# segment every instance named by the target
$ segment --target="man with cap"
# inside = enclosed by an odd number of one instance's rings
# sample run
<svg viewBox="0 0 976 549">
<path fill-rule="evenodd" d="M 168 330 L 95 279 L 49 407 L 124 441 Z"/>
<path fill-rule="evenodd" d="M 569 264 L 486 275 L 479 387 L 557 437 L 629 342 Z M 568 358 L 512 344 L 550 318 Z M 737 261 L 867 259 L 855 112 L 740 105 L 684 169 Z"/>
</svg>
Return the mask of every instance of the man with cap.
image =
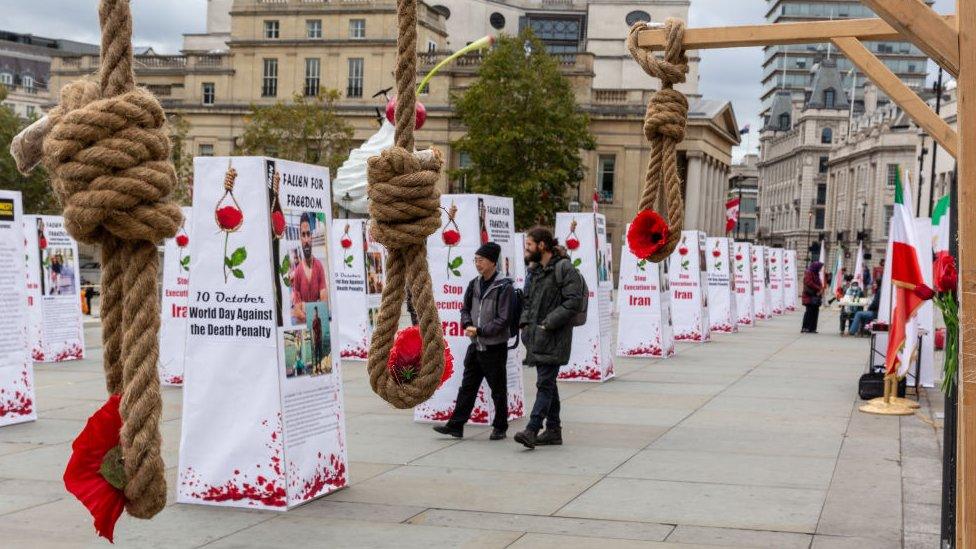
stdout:
<svg viewBox="0 0 976 549">
<path fill-rule="evenodd" d="M 512 313 L 513 281 L 498 274 L 497 264 L 501 251 L 500 245 L 488 241 L 475 252 L 475 266 L 479 274 L 467 286 L 461 311 L 461 322 L 467 336 L 472 339 L 464 359 L 464 371 L 452 417 L 445 425 L 433 427 L 436 432 L 458 438 L 463 437 L 463 429 L 472 412 L 482 380 L 486 380 L 490 388 L 495 412 L 490 440 L 505 439 L 508 426 L 507 415 L 507 364 L 510 317 Z"/>
</svg>

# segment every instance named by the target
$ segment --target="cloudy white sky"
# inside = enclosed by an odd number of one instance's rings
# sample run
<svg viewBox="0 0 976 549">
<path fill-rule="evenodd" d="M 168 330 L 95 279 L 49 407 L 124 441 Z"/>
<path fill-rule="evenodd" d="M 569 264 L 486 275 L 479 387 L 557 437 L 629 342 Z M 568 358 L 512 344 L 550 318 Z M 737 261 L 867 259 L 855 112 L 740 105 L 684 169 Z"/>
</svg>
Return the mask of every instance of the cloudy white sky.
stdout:
<svg viewBox="0 0 976 549">
<path fill-rule="evenodd" d="M 758 113 L 760 108 L 762 51 L 758 48 L 702 51 L 701 91 L 706 98 L 731 100 L 741 126 L 749 123 L 754 131 L 760 127 Z M 94 0 L 0 0 L 3 15 L 0 29 L 98 43 L 99 30 Z M 206 0 L 134 0 L 133 5 L 136 45 L 150 46 L 162 53 L 178 53 L 183 33 L 203 32 L 205 25 Z M 690 24 L 696 26 L 710 26 L 761 23 L 764 19 L 767 0 L 691 0 Z M 954 0 L 935 0 L 935 9 L 942 14 L 954 11 Z M 750 143 L 753 149 L 758 146 L 758 136 L 754 133 L 744 143 Z M 736 151 L 737 157 L 744 153 L 741 149 Z"/>
</svg>

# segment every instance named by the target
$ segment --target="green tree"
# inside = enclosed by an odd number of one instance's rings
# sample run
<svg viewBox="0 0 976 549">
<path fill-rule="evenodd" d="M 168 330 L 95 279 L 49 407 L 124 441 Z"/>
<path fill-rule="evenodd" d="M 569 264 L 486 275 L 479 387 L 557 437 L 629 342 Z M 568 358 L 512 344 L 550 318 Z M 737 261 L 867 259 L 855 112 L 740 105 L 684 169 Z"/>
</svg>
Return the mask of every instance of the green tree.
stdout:
<svg viewBox="0 0 976 549">
<path fill-rule="evenodd" d="M 596 144 L 588 128 L 588 117 L 578 109 L 570 82 L 560 73 L 558 61 L 546 52 L 543 44 L 529 31 L 517 37 L 502 36 L 480 67 L 478 80 L 462 94 L 454 98 L 457 113 L 467 128 L 467 134 L 452 145 L 470 158 L 470 165 L 449 172 L 452 178 L 465 177 L 466 191 L 513 197 L 515 205 L 516 226 L 523 228 L 538 223 L 551 223 L 555 212 L 566 209 L 568 190 L 575 189 L 583 175 L 581 150 L 592 150 Z M 527 56 L 526 43 L 531 51 Z"/>
<path fill-rule="evenodd" d="M 177 178 L 176 186 L 172 194 L 172 198 L 181 205 L 187 206 L 191 205 L 193 174 L 193 158 L 192 143 L 188 136 L 191 125 L 181 114 L 175 114 L 169 117 L 169 130 L 171 146 L 171 158 L 173 162 Z"/>
<path fill-rule="evenodd" d="M 309 98 L 296 93 L 290 103 L 278 102 L 272 106 L 262 107 L 252 106 L 252 112 L 245 122 L 245 131 L 242 137 L 241 153 L 247 155 L 268 155 L 284 159 L 325 166 L 334 171 L 339 168 L 348 155 L 354 129 L 338 115 L 335 107 L 340 93 L 333 89 L 321 89 L 318 95 Z"/>
<path fill-rule="evenodd" d="M 47 174 L 43 168 L 37 167 L 28 176 L 24 176 L 17 171 L 15 162 L 9 151 L 12 139 L 24 128 L 34 121 L 19 118 L 12 109 L 1 104 L 7 95 L 6 87 L 0 86 L 0 186 L 6 189 L 20 191 L 23 196 L 23 208 L 25 213 L 36 214 L 57 214 L 60 210 L 60 206 L 49 186 Z"/>
</svg>

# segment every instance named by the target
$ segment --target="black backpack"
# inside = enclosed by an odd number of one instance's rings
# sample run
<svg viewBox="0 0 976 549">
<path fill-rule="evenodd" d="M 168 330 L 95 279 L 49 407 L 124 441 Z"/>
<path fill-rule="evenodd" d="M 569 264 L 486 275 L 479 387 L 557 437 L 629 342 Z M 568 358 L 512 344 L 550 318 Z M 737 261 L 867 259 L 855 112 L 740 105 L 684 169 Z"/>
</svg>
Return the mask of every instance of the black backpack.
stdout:
<svg viewBox="0 0 976 549">
<path fill-rule="evenodd" d="M 509 309 L 510 313 L 509 324 L 509 338 L 515 338 L 515 342 L 507 348 L 514 349 L 519 346 L 520 322 L 524 306 L 524 293 L 523 289 L 514 287 L 513 283 L 513 290 L 511 294 Z"/>
</svg>

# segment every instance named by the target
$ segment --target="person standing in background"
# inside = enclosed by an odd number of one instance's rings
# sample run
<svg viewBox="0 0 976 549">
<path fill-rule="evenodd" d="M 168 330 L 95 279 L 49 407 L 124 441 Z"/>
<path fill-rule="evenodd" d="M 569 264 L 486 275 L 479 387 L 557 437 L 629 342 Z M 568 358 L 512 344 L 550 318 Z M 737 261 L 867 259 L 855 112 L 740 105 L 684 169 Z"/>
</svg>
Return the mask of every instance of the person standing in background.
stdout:
<svg viewBox="0 0 976 549">
<path fill-rule="evenodd" d="M 819 316 L 819 310 L 822 303 L 822 299 L 823 285 L 820 279 L 819 272 L 823 265 L 818 261 L 813 261 L 804 274 L 803 283 L 802 303 L 805 307 L 805 311 L 802 322 L 801 333 L 817 333 L 817 327 Z"/>
</svg>

